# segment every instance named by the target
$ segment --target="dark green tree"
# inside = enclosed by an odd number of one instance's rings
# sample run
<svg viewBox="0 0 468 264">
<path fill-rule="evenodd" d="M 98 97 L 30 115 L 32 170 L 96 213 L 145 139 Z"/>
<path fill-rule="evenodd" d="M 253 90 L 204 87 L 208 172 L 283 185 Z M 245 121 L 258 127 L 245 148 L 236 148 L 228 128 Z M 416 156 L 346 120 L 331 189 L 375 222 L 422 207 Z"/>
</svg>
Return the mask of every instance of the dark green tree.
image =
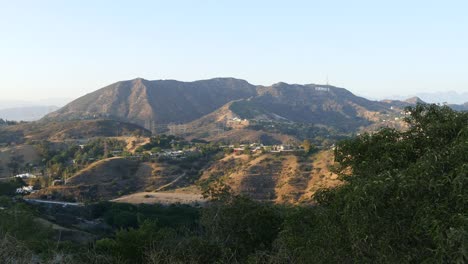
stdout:
<svg viewBox="0 0 468 264">
<path fill-rule="evenodd" d="M 374 134 L 365 134 L 353 139 L 341 142 L 336 149 L 336 160 L 341 166 L 338 170 L 345 184 L 338 188 L 323 191 L 316 196 L 319 205 L 326 209 L 335 226 L 341 228 L 341 233 L 349 247 L 349 255 L 356 262 L 369 262 L 400 263 L 413 262 L 466 263 L 468 259 L 467 247 L 468 213 L 467 207 L 468 195 L 468 113 L 456 112 L 445 106 L 429 105 L 419 105 L 406 110 L 411 113 L 406 120 L 410 128 L 403 132 L 385 128 Z"/>
</svg>

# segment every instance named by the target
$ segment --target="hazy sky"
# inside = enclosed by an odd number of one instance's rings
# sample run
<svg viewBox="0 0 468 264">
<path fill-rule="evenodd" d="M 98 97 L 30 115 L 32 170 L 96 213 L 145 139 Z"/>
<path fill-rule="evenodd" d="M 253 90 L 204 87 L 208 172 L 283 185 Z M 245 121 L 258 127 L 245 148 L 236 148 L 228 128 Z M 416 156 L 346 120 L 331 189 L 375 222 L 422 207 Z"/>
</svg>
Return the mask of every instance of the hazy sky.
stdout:
<svg viewBox="0 0 468 264">
<path fill-rule="evenodd" d="M 235 77 L 245 79 L 254 84 L 267 85 L 281 81 L 292 83 L 324 83 L 328 75 L 331 84 L 347 88 L 355 93 L 372 97 L 397 94 L 411 94 L 416 92 L 453 90 L 460 92 L 468 92 L 468 1 L 411 1 L 407 0 L 369 1 L 311 1 L 200 0 L 186 1 L 169 0 L 163 1 L 83 1 L 43 1 L 0 0 L 0 100 L 20 99 L 29 100 L 54 97 L 77 97 L 117 81 L 139 77 L 150 79 L 174 79 L 187 81 L 217 77 Z"/>
</svg>

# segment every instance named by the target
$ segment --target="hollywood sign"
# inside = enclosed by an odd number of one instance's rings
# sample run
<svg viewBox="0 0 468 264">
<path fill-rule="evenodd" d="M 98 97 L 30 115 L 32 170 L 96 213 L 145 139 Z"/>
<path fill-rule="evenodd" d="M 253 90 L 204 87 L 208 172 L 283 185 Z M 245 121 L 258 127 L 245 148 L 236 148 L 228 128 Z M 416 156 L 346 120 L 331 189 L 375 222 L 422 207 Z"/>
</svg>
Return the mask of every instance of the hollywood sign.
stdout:
<svg viewBox="0 0 468 264">
<path fill-rule="evenodd" d="M 327 87 L 315 87 L 316 92 L 317 91 L 320 91 L 329 92 L 329 88 Z"/>
</svg>

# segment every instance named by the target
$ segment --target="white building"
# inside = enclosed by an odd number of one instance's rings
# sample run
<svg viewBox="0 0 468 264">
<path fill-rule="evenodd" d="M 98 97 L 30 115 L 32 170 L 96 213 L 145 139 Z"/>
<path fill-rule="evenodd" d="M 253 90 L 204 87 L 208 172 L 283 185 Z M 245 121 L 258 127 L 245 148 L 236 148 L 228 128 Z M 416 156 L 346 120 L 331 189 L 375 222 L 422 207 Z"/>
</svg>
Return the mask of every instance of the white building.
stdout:
<svg viewBox="0 0 468 264">
<path fill-rule="evenodd" d="M 16 193 L 19 194 L 23 194 L 32 193 L 33 191 L 33 186 L 24 186 L 20 188 L 18 188 L 16 189 Z"/>
<path fill-rule="evenodd" d="M 32 174 L 28 173 L 23 173 L 25 174 L 19 174 L 15 176 L 16 178 L 27 179 L 32 178 L 36 178 L 36 176 Z"/>
</svg>

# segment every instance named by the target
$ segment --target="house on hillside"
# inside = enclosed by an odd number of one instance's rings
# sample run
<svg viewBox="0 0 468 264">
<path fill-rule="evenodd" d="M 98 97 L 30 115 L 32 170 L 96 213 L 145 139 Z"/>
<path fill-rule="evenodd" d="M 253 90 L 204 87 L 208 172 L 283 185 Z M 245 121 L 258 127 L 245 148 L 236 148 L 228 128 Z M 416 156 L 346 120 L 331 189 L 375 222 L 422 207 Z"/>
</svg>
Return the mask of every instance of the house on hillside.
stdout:
<svg viewBox="0 0 468 264">
<path fill-rule="evenodd" d="M 295 151 L 295 148 L 291 145 L 275 145 L 271 147 L 271 152 L 276 152 L 274 153 L 282 152 L 286 152 Z"/>
<path fill-rule="evenodd" d="M 14 177 L 18 178 L 25 179 L 33 178 L 37 178 L 36 176 L 30 173 L 25 173 L 23 174 L 19 174 Z"/>
<path fill-rule="evenodd" d="M 281 152 L 294 151 L 294 149 L 292 145 L 281 145 L 280 144 L 279 149 Z"/>
<path fill-rule="evenodd" d="M 234 154 L 239 155 L 243 153 L 245 149 L 245 147 L 237 147 L 239 148 L 234 148 L 233 151 Z"/>
<path fill-rule="evenodd" d="M 257 146 L 253 148 L 252 151 L 254 153 L 258 152 L 263 150 L 263 146 Z"/>
<path fill-rule="evenodd" d="M 20 188 L 18 188 L 16 189 L 16 193 L 19 194 L 28 194 L 34 192 L 33 187 L 34 186 L 24 186 Z"/>
</svg>

